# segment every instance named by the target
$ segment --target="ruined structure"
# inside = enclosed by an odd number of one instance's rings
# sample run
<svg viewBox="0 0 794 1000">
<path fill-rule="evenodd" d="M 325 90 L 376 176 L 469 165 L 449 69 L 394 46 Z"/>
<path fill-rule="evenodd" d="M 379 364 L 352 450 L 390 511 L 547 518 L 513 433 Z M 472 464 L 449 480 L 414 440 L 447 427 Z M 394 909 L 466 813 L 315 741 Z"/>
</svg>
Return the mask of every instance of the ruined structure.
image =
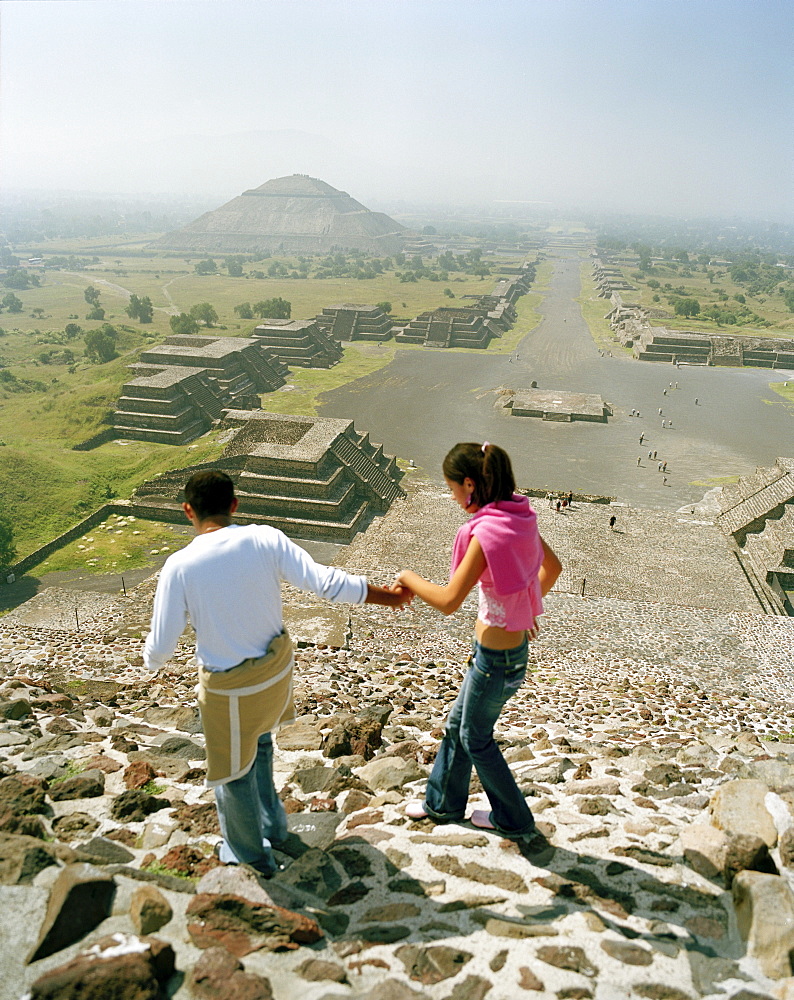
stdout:
<svg viewBox="0 0 794 1000">
<path fill-rule="evenodd" d="M 672 330 L 662 327 L 647 326 L 638 333 L 634 331 L 631 337 L 626 337 L 627 329 L 620 341 L 632 347 L 635 358 L 642 360 L 738 367 L 745 366 L 794 369 L 794 342 L 790 339 L 709 334 Z"/>
<path fill-rule="evenodd" d="M 388 339 L 392 333 L 392 322 L 389 316 L 378 306 L 347 303 L 324 308 L 321 314 L 317 315 L 316 322 L 327 335 L 339 341 L 352 341 L 356 340 L 381 341 Z"/>
<path fill-rule="evenodd" d="M 180 522 L 183 483 L 199 468 L 218 467 L 230 473 L 240 502 L 234 519 L 240 523 L 268 523 L 294 537 L 345 543 L 369 524 L 373 516 L 384 513 L 395 499 L 404 495 L 399 483 L 402 476 L 394 458 L 384 455 L 381 446 L 371 444 L 367 434 L 357 433 L 351 420 L 282 415 L 258 411 L 229 410 L 225 413 L 224 425 L 238 430 L 217 462 L 170 471 L 143 485 L 133 496 L 133 512 L 143 517 Z"/>
<path fill-rule="evenodd" d="M 344 355 L 340 343 L 322 329 L 315 320 L 295 320 L 269 319 L 253 329 L 252 336 L 256 338 L 284 363 L 294 367 L 328 368 L 339 362 Z"/>
<path fill-rule="evenodd" d="M 269 180 L 259 187 L 244 192 L 216 210 L 206 213 L 190 224 L 161 238 L 155 245 L 167 249 L 206 253 L 323 253 L 340 249 L 358 249 L 383 256 L 402 251 L 404 227 L 385 214 L 370 211 L 347 194 L 318 179 L 300 174 Z"/>
<path fill-rule="evenodd" d="M 429 347 L 449 348 L 458 347 L 485 349 L 493 338 L 501 336 L 503 332 L 511 328 L 517 317 L 515 303 L 519 297 L 528 291 L 535 274 L 535 264 L 523 264 L 515 276 L 498 281 L 490 294 L 470 297 L 475 300 L 471 306 L 443 307 L 420 314 L 395 335 L 395 342 L 402 344 L 416 344 Z"/>
<path fill-rule="evenodd" d="M 650 326 L 650 312 L 641 306 L 624 304 L 620 295 L 614 291 L 610 296 L 612 308 L 605 316 L 614 331 L 617 339 L 623 346 L 632 348 L 634 357 L 639 360 L 735 367 L 747 366 L 780 369 L 794 368 L 794 339 L 763 337 L 748 335 L 732 335 L 674 330 L 661 326 Z"/>
<path fill-rule="evenodd" d="M 511 408 L 512 416 L 535 417 L 551 421 L 586 421 L 606 423 L 612 412 L 600 395 L 548 390 L 531 389 L 516 391 L 506 399 L 505 406 Z"/>
<path fill-rule="evenodd" d="M 635 286 L 631 285 L 625 278 L 621 269 L 613 266 L 597 257 L 593 263 L 594 280 L 599 290 L 599 296 L 608 297 L 618 290 L 633 290 Z"/>
<path fill-rule="evenodd" d="M 428 347 L 443 348 L 462 347 L 476 349 L 486 349 L 492 338 L 501 337 L 501 331 L 497 323 L 488 317 L 488 309 L 480 307 L 443 307 L 422 313 L 395 335 L 395 341 L 400 344 L 416 344 Z"/>
<path fill-rule="evenodd" d="M 742 478 L 737 485 L 722 488 L 718 500 L 720 509 L 717 524 L 725 534 L 733 538 L 745 569 L 761 600 L 772 613 L 794 615 L 794 458 L 779 457 L 771 468 L 758 467 L 753 475 Z"/>
<path fill-rule="evenodd" d="M 162 344 L 143 352 L 138 362 L 129 366 L 136 376 L 123 386 L 113 421 L 116 437 L 176 444 L 184 444 L 210 429 L 228 407 L 247 408 L 260 406 L 260 394 L 272 391 L 285 383 L 286 366 L 257 339 L 190 335 L 172 335 Z"/>
</svg>

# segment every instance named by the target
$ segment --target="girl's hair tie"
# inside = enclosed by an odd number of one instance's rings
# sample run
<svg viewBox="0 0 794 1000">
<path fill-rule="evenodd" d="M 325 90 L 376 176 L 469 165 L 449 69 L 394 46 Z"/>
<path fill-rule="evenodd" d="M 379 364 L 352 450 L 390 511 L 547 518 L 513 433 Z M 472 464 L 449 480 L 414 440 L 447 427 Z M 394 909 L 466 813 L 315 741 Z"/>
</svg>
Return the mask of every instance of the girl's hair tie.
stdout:
<svg viewBox="0 0 794 1000">
<path fill-rule="evenodd" d="M 491 442 L 486 441 L 482 443 L 481 451 L 484 453 L 489 446 Z"/>
</svg>

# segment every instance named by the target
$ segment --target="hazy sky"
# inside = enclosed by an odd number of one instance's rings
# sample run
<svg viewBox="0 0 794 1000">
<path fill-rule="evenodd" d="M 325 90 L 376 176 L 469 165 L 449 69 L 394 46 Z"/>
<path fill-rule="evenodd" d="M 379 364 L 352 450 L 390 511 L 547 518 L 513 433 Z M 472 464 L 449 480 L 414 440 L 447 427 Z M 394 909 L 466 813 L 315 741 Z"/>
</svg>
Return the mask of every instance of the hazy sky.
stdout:
<svg viewBox="0 0 794 1000">
<path fill-rule="evenodd" d="M 404 200 L 434 202 L 541 201 L 609 210 L 794 219 L 794 4 L 789 0 L 267 0 L 156 0 L 5 0 L 0 6 L 0 182 L 7 189 L 206 194 L 220 203 L 273 177 L 295 172 L 311 173 L 375 208 Z"/>
</svg>

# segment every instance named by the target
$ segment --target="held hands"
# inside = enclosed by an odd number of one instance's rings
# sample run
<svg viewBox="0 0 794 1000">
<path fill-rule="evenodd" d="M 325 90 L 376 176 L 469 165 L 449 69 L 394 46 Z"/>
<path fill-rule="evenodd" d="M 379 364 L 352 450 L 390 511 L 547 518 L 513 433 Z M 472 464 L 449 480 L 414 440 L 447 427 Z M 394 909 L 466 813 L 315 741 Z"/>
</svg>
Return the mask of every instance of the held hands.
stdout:
<svg viewBox="0 0 794 1000">
<path fill-rule="evenodd" d="M 382 587 L 368 584 L 365 603 L 374 604 L 389 607 L 398 608 L 410 603 L 413 597 L 412 591 L 406 587 L 396 582 L 387 587 Z"/>
<path fill-rule="evenodd" d="M 397 596 L 397 601 L 394 606 L 401 608 L 411 603 L 414 595 L 412 591 L 397 580 L 396 580 L 386 589 Z"/>
</svg>

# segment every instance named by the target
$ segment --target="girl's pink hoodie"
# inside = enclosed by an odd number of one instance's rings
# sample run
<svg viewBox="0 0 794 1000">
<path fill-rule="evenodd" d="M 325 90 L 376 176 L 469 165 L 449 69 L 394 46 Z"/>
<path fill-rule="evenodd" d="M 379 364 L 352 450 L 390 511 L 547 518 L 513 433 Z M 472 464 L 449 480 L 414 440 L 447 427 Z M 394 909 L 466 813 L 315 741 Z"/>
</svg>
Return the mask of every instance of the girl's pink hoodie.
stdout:
<svg viewBox="0 0 794 1000">
<path fill-rule="evenodd" d="M 510 501 L 496 501 L 480 508 L 458 531 L 454 542 L 450 576 L 455 571 L 467 550 L 473 535 L 477 537 L 485 555 L 487 566 L 480 578 L 482 585 L 493 588 L 497 594 L 508 595 L 528 590 L 533 614 L 538 615 L 544 613 L 538 575 L 544 556 L 535 513 L 526 497 L 514 493 Z"/>
</svg>

